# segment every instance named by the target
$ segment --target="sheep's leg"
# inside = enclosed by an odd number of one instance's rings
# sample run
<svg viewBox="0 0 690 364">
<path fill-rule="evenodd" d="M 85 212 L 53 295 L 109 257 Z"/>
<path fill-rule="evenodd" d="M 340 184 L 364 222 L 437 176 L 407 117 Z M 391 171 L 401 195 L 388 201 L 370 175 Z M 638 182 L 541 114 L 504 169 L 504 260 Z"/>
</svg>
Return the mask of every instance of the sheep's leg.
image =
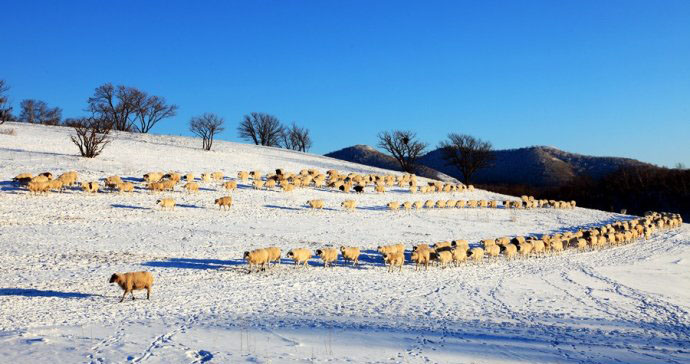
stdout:
<svg viewBox="0 0 690 364">
<path fill-rule="evenodd" d="M 150 286 L 146 288 L 147 290 L 147 300 L 150 300 L 151 288 Z"/>
<path fill-rule="evenodd" d="M 120 301 L 118 302 L 122 303 L 124 300 L 128 292 L 127 293 L 126 289 Z"/>
<path fill-rule="evenodd" d="M 132 298 L 133 302 L 135 299 L 135 297 L 133 293 L 133 289 L 132 291 L 130 291 Z"/>
</svg>

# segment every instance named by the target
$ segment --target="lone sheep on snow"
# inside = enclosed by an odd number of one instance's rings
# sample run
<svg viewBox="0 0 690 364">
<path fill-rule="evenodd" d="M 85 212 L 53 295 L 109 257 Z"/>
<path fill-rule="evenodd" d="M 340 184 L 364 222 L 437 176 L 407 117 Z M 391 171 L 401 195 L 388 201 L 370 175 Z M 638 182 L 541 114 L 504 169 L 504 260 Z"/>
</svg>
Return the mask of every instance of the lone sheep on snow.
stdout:
<svg viewBox="0 0 690 364">
<path fill-rule="evenodd" d="M 342 207 L 349 211 L 354 211 L 354 210 L 356 207 L 356 201 L 354 200 L 346 200 L 341 203 L 341 207 Z"/>
<path fill-rule="evenodd" d="M 342 246 L 341 245 L 340 250 L 344 260 L 347 261 L 352 261 L 354 266 L 356 266 L 358 262 L 360 254 L 361 253 L 360 248 L 356 247 L 352 247 Z"/>
<path fill-rule="evenodd" d="M 322 209 L 324 206 L 324 201 L 322 200 L 309 200 L 305 203 L 311 208 L 316 209 Z"/>
<path fill-rule="evenodd" d="M 391 201 L 386 205 L 388 209 L 394 211 L 399 209 L 400 205 L 400 203 L 396 201 Z"/>
<path fill-rule="evenodd" d="M 143 271 L 141 272 L 115 273 L 110 277 L 109 283 L 116 283 L 125 291 L 120 301 L 121 303 L 129 292 L 130 293 L 133 301 L 135 299 L 133 291 L 147 289 L 147 298 L 149 300 L 154 279 L 152 273 Z"/>
<path fill-rule="evenodd" d="M 215 198 L 214 204 L 217 204 L 219 207 L 219 209 L 223 209 L 223 208 L 227 210 L 232 206 L 232 197 L 230 196 L 226 196 L 216 199 Z"/>
<path fill-rule="evenodd" d="M 261 271 L 265 270 L 269 262 L 269 252 L 265 249 L 258 249 L 251 251 L 245 251 L 243 257 L 244 260 L 246 260 L 249 266 L 249 270 L 248 273 L 251 273 L 253 267 L 257 267 L 257 272 L 259 268 Z"/>
<path fill-rule="evenodd" d="M 156 204 L 159 204 L 161 207 L 161 209 L 169 209 L 174 210 L 175 206 L 175 200 L 171 198 L 164 198 L 156 201 Z"/>
<path fill-rule="evenodd" d="M 334 248 L 324 248 L 316 250 L 316 255 L 320 257 L 324 263 L 324 267 L 332 266 L 334 261 L 338 260 L 337 259 L 338 254 L 338 250 Z"/>
<path fill-rule="evenodd" d="M 304 248 L 291 249 L 287 254 L 286 257 L 292 259 L 295 263 L 296 266 L 300 264 L 306 267 L 309 260 L 312 256 L 311 250 Z"/>
</svg>

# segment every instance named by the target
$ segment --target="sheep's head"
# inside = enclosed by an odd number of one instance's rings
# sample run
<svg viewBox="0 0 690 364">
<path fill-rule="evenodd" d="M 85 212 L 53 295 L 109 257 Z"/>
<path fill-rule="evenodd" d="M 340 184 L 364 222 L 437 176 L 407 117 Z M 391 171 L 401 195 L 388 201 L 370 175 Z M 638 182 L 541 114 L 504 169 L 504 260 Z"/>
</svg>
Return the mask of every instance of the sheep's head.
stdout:
<svg viewBox="0 0 690 364">
<path fill-rule="evenodd" d="M 156 204 L 160 204 L 161 202 L 160 198 L 159 200 L 156 201 Z"/>
<path fill-rule="evenodd" d="M 292 250 L 290 250 L 286 255 L 286 257 L 291 258 L 295 255 L 294 254 Z"/>
<path fill-rule="evenodd" d="M 118 281 L 119 279 L 119 275 L 116 273 L 114 273 L 110 278 L 109 283 L 114 283 Z"/>
<path fill-rule="evenodd" d="M 243 259 L 245 259 L 245 260 L 249 257 L 250 253 L 249 251 L 245 251 L 243 255 Z"/>
<path fill-rule="evenodd" d="M 317 256 L 321 256 L 323 254 L 323 250 L 319 249 L 317 251 L 316 249 L 316 254 Z"/>
</svg>

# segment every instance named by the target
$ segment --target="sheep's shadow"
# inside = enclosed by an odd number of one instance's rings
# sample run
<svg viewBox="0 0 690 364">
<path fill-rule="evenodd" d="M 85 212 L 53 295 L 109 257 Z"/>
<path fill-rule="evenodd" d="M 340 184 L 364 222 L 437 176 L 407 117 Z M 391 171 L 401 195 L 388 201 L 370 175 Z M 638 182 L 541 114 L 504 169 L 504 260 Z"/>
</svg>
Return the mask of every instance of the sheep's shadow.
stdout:
<svg viewBox="0 0 690 364">
<path fill-rule="evenodd" d="M 0 182 L 0 190 L 5 191 L 21 191 L 25 190 L 16 182 L 12 181 L 4 181 Z"/>
<path fill-rule="evenodd" d="M 356 209 L 360 210 L 379 211 L 385 211 L 389 209 L 385 206 L 367 206 L 365 207 L 356 207 Z"/>
<path fill-rule="evenodd" d="M 166 261 L 151 261 L 142 263 L 143 266 L 152 267 L 187 269 L 196 269 L 207 270 L 220 269 L 244 264 L 245 262 L 240 259 L 223 260 L 215 259 L 176 258 L 170 258 Z"/>
<path fill-rule="evenodd" d="M 206 187 L 201 188 L 200 186 L 199 191 L 205 191 L 214 192 L 218 191 L 218 190 Z"/>
<path fill-rule="evenodd" d="M 132 209 L 137 210 L 151 210 L 151 208 L 138 206 L 131 205 L 117 204 L 111 204 L 111 207 L 114 208 Z"/>
<path fill-rule="evenodd" d="M 294 211 L 300 211 L 304 209 L 299 208 L 295 208 L 291 207 L 274 205 L 269 204 L 263 206 L 267 208 L 278 209 Z"/>
<path fill-rule="evenodd" d="M 199 209 L 203 208 L 203 207 L 195 205 L 189 204 L 176 204 L 175 207 L 186 208 L 190 208 Z"/>
<path fill-rule="evenodd" d="M 144 180 L 143 178 L 131 177 L 121 177 L 122 180 L 126 182 L 144 182 Z"/>
<path fill-rule="evenodd" d="M 46 297 L 69 298 L 86 298 L 96 296 L 101 296 L 101 295 L 85 293 L 75 292 L 64 292 L 49 290 L 28 289 L 20 288 L 0 288 L 0 296 L 12 296 L 35 297 Z"/>
</svg>

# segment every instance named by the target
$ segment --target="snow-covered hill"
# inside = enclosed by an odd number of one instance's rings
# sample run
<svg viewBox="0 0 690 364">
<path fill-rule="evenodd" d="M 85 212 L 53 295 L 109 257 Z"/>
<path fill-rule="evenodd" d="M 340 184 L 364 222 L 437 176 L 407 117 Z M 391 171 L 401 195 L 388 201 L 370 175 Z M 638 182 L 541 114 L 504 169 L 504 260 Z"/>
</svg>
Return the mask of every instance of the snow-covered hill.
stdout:
<svg viewBox="0 0 690 364">
<path fill-rule="evenodd" d="M 212 200 L 226 194 L 218 184 L 205 184 L 196 196 L 181 192 L 153 195 L 138 188 L 133 194 L 101 193 L 89 196 L 77 190 L 34 197 L 8 182 L 16 173 L 77 170 L 82 181 L 118 175 L 135 180 L 151 170 L 174 170 L 197 173 L 219 170 L 232 177 L 240 170 L 259 170 L 316 168 L 371 173 L 390 172 L 310 154 L 218 141 L 211 152 L 200 151 L 198 139 L 171 136 L 119 134 L 97 159 L 78 158 L 65 128 L 5 123 L 0 129 L 15 128 L 16 136 L 0 134 L 0 343 L 0 362 L 197 362 L 383 362 L 416 363 L 505 362 L 678 363 L 690 361 L 690 226 L 662 232 L 650 240 L 586 253 L 567 251 L 559 255 L 507 261 L 503 259 L 458 267 L 417 272 L 408 264 L 401 273 L 386 273 L 375 247 L 382 244 L 402 242 L 408 245 L 455 239 L 477 240 L 494 237 L 561 232 L 630 217 L 588 209 L 554 210 L 455 209 L 390 212 L 382 208 L 388 200 L 449 199 L 449 194 L 417 196 L 398 188 L 380 196 L 368 190 L 359 196 L 310 187 L 289 193 L 254 190 L 244 184 L 233 193 L 234 205 L 229 212 L 219 211 Z M 315 259 L 307 269 L 296 269 L 286 261 L 267 272 L 247 275 L 241 253 L 270 244 L 283 248 L 358 245 L 365 251 L 361 267 L 350 267 L 341 262 L 326 270 Z M 152 299 L 118 302 L 122 291 L 106 282 L 113 272 L 149 270 L 156 276 Z M 484 191 L 454 194 L 455 199 L 503 199 L 507 197 Z M 154 202 L 162 196 L 171 196 L 179 203 L 175 211 L 159 211 Z M 305 201 L 319 197 L 327 203 L 323 212 L 305 209 Z M 357 199 L 359 209 L 345 213 L 339 205 L 346 198 Z"/>
</svg>

